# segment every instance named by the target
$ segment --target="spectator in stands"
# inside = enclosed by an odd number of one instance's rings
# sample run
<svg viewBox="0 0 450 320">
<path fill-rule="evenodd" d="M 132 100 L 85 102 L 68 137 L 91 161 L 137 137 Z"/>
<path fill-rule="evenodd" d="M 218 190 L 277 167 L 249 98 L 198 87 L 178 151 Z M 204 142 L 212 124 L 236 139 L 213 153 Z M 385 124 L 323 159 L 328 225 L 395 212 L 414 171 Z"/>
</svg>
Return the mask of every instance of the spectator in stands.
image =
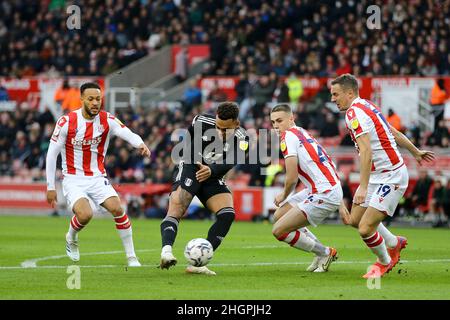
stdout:
<svg viewBox="0 0 450 320">
<path fill-rule="evenodd" d="M 429 195 L 430 189 L 433 183 L 433 181 L 429 176 L 426 170 L 419 170 L 419 177 L 413 190 L 409 197 L 405 198 L 405 208 L 410 211 L 412 210 L 416 211 L 420 211 L 420 207 L 424 208 L 428 208 L 429 204 Z"/>
<path fill-rule="evenodd" d="M 6 88 L 0 85 L 0 102 L 5 101 L 9 101 L 9 97 L 8 92 Z"/>
<path fill-rule="evenodd" d="M 325 115 L 325 121 L 321 127 L 320 132 L 320 137 L 326 138 L 327 137 L 335 137 L 339 136 L 339 130 L 338 125 L 337 118 L 331 111 L 327 111 Z M 324 110 L 328 110 L 325 107 Z"/>
<path fill-rule="evenodd" d="M 145 194 L 143 195 L 144 199 L 144 213 L 145 217 L 150 218 L 156 218 L 160 219 L 165 217 L 166 213 L 167 204 L 167 200 L 165 200 L 163 196 L 156 194 Z"/>
<path fill-rule="evenodd" d="M 287 84 L 289 92 L 288 95 L 289 95 L 290 103 L 291 103 L 295 106 L 297 105 L 301 98 L 303 94 L 303 86 L 301 81 L 294 72 L 291 72 L 288 79 L 287 80 Z M 297 108 L 293 107 L 294 111 Z"/>
<path fill-rule="evenodd" d="M 178 82 L 182 82 L 187 79 L 188 73 L 188 48 L 187 44 L 183 44 L 179 52 L 176 54 L 175 59 L 175 74 Z"/>
<path fill-rule="evenodd" d="M 214 81 L 214 85 L 207 98 L 209 100 L 213 102 L 222 102 L 227 100 L 227 96 L 225 92 L 220 88 L 217 81 Z"/>
<path fill-rule="evenodd" d="M 275 83 L 271 82 L 268 76 L 264 75 L 260 77 L 260 78 L 253 90 L 253 92 L 255 103 L 252 110 L 254 119 L 261 115 L 262 110 L 268 102 L 272 102 L 272 98 L 275 88 Z"/>
<path fill-rule="evenodd" d="M 183 97 L 183 101 L 185 108 L 184 107 L 184 112 L 185 114 L 189 114 L 194 107 L 199 105 L 201 104 L 202 96 L 201 90 L 198 88 L 197 84 L 197 80 L 193 79 L 189 81 L 189 85 L 188 86 L 184 92 Z"/>
<path fill-rule="evenodd" d="M 12 151 L 11 155 L 13 160 L 18 160 L 23 161 L 28 155 L 30 151 L 30 147 L 27 140 L 25 133 L 22 131 L 18 131 L 16 134 L 16 138 L 14 142 L 12 147 Z"/>
<path fill-rule="evenodd" d="M 66 78 L 63 83 L 62 87 L 59 88 L 55 93 L 54 99 L 61 107 L 64 113 L 67 113 L 79 109 L 81 106 L 81 101 L 79 89 L 74 87 L 70 86 L 69 82 Z"/>
<path fill-rule="evenodd" d="M 439 178 L 437 178 L 434 183 L 434 187 L 433 194 L 430 205 L 430 213 L 429 213 L 432 217 L 434 227 L 438 227 L 442 226 L 447 223 L 447 217 L 445 216 L 444 209 L 446 193 L 446 190 Z"/>
<path fill-rule="evenodd" d="M 279 78 L 277 84 L 277 86 L 274 92 L 274 95 L 278 103 L 288 103 L 290 102 L 289 93 L 289 89 L 287 85 L 285 80 L 281 78 Z"/>
<path fill-rule="evenodd" d="M 389 108 L 388 113 L 388 115 L 386 119 L 389 123 L 392 126 L 397 130 L 401 132 L 403 132 L 404 131 L 402 123 L 400 117 L 394 112 L 392 108 Z"/>
<path fill-rule="evenodd" d="M 60 106 L 62 107 L 62 105 L 68 93 L 70 88 L 68 79 L 64 79 L 62 86 L 56 90 L 54 97 L 54 101 Z"/>
<path fill-rule="evenodd" d="M 430 104 L 433 109 L 433 113 L 435 117 L 435 133 L 439 123 L 443 118 L 445 107 L 445 102 L 449 96 L 446 91 L 444 83 L 444 79 L 440 78 L 441 79 L 437 79 L 431 91 L 430 98 Z"/>
<path fill-rule="evenodd" d="M 449 143 L 450 135 L 449 129 L 446 125 L 445 120 L 440 120 L 435 129 L 433 133 L 429 138 L 428 144 L 434 146 L 438 146 L 443 148 L 447 148 L 449 147 Z"/>
</svg>

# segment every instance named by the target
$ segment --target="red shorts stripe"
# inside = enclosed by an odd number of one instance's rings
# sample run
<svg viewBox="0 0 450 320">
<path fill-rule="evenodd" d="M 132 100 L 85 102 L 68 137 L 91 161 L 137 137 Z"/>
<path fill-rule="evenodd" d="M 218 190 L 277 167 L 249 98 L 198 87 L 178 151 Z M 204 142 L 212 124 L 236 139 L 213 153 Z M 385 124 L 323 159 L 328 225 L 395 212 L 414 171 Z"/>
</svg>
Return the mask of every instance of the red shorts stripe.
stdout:
<svg viewBox="0 0 450 320">
<path fill-rule="evenodd" d="M 83 154 L 82 152 L 84 176 L 93 176 L 93 172 L 91 169 L 91 157 L 92 159 L 91 145 L 89 144 L 87 145 L 83 145 L 82 148 Z M 84 137 L 84 140 L 87 141 L 92 140 L 93 134 L 93 123 L 91 122 L 87 122 L 86 125 L 86 129 Z"/>
<path fill-rule="evenodd" d="M 68 114 L 69 120 L 69 125 L 68 130 L 65 147 L 66 153 L 66 158 L 67 170 L 68 174 L 76 174 L 76 170 L 74 164 L 74 147 L 72 141 L 76 136 L 76 130 L 78 125 L 77 122 L 77 115 L 75 112 L 71 112 Z"/>
</svg>

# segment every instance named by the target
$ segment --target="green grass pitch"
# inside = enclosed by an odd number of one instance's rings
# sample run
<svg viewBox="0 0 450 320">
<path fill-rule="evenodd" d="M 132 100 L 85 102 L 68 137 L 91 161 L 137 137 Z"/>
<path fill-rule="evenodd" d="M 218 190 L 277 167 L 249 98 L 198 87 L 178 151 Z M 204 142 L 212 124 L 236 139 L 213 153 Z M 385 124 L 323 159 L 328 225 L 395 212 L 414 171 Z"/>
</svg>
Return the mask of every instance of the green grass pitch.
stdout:
<svg viewBox="0 0 450 320">
<path fill-rule="evenodd" d="M 312 255 L 299 251 L 275 240 L 271 234 L 271 224 L 235 222 L 230 232 L 210 263 L 210 268 L 217 272 L 217 277 L 184 274 L 185 261 L 183 254 L 184 245 L 192 238 L 206 236 L 211 221 L 181 221 L 174 252 L 179 261 L 177 266 L 169 270 L 158 270 L 160 250 L 159 220 L 133 220 L 135 246 L 139 257 L 144 266 L 140 268 L 127 268 L 120 240 L 115 229 L 112 219 L 94 219 L 80 235 L 80 289 L 68 289 L 67 282 L 71 275 L 66 268 L 74 264 L 65 256 L 65 235 L 69 221 L 69 217 L 22 217 L 0 216 L 0 299 L 205 299 L 212 300 L 235 299 L 244 300 L 265 299 L 450 299 L 450 230 L 392 228 L 392 232 L 408 237 L 409 245 L 402 253 L 402 262 L 378 284 L 372 281 L 370 285 L 361 277 L 374 258 L 369 249 L 365 247 L 355 230 L 349 227 L 326 225 L 311 229 L 325 244 L 337 247 L 340 260 L 332 264 L 329 272 L 318 274 L 304 271 L 312 259 Z M 23 262 L 37 267 L 21 268 Z"/>
</svg>

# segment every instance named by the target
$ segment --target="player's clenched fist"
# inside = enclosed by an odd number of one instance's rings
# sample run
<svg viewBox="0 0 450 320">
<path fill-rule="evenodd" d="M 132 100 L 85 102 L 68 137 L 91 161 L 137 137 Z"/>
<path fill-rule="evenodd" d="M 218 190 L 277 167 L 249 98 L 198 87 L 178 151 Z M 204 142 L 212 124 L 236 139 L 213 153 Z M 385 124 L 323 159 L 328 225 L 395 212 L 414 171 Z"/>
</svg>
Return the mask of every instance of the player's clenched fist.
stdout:
<svg viewBox="0 0 450 320">
<path fill-rule="evenodd" d="M 56 190 L 50 190 L 48 191 L 47 192 L 47 201 L 54 209 L 57 203 L 57 195 Z"/>
<path fill-rule="evenodd" d="M 151 156 L 151 152 L 147 146 L 143 143 L 138 147 L 139 153 L 139 154 L 146 157 L 150 157 Z"/>
</svg>

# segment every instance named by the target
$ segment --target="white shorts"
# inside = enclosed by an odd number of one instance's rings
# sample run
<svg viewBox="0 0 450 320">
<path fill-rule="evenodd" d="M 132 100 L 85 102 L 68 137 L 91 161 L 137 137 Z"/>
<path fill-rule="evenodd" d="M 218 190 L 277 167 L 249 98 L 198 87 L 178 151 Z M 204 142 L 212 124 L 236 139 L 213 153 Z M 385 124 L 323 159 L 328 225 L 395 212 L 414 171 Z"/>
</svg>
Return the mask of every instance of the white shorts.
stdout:
<svg viewBox="0 0 450 320">
<path fill-rule="evenodd" d="M 65 176 L 62 182 L 63 189 L 63 193 L 66 199 L 68 207 L 73 211 L 73 206 L 79 199 L 84 198 L 91 199 L 95 205 L 100 206 L 104 201 L 110 197 L 114 196 L 118 196 L 117 192 L 114 189 L 107 178 L 102 176 L 94 177 L 77 177 Z"/>
<path fill-rule="evenodd" d="M 383 178 L 384 183 L 370 183 L 369 181 L 367 196 L 364 204 L 359 204 L 363 207 L 372 207 L 392 217 L 400 200 L 403 196 L 408 186 L 409 176 L 406 166 L 402 166 L 401 168 L 391 172 L 387 172 Z"/>
<path fill-rule="evenodd" d="M 305 189 L 288 197 L 286 201 L 288 203 L 293 207 L 297 207 L 304 212 L 309 223 L 315 227 L 331 214 L 338 210 L 343 197 L 343 192 L 341 186 L 339 185 L 325 193 L 318 193 L 314 194 L 310 193 L 308 189 Z"/>
</svg>

